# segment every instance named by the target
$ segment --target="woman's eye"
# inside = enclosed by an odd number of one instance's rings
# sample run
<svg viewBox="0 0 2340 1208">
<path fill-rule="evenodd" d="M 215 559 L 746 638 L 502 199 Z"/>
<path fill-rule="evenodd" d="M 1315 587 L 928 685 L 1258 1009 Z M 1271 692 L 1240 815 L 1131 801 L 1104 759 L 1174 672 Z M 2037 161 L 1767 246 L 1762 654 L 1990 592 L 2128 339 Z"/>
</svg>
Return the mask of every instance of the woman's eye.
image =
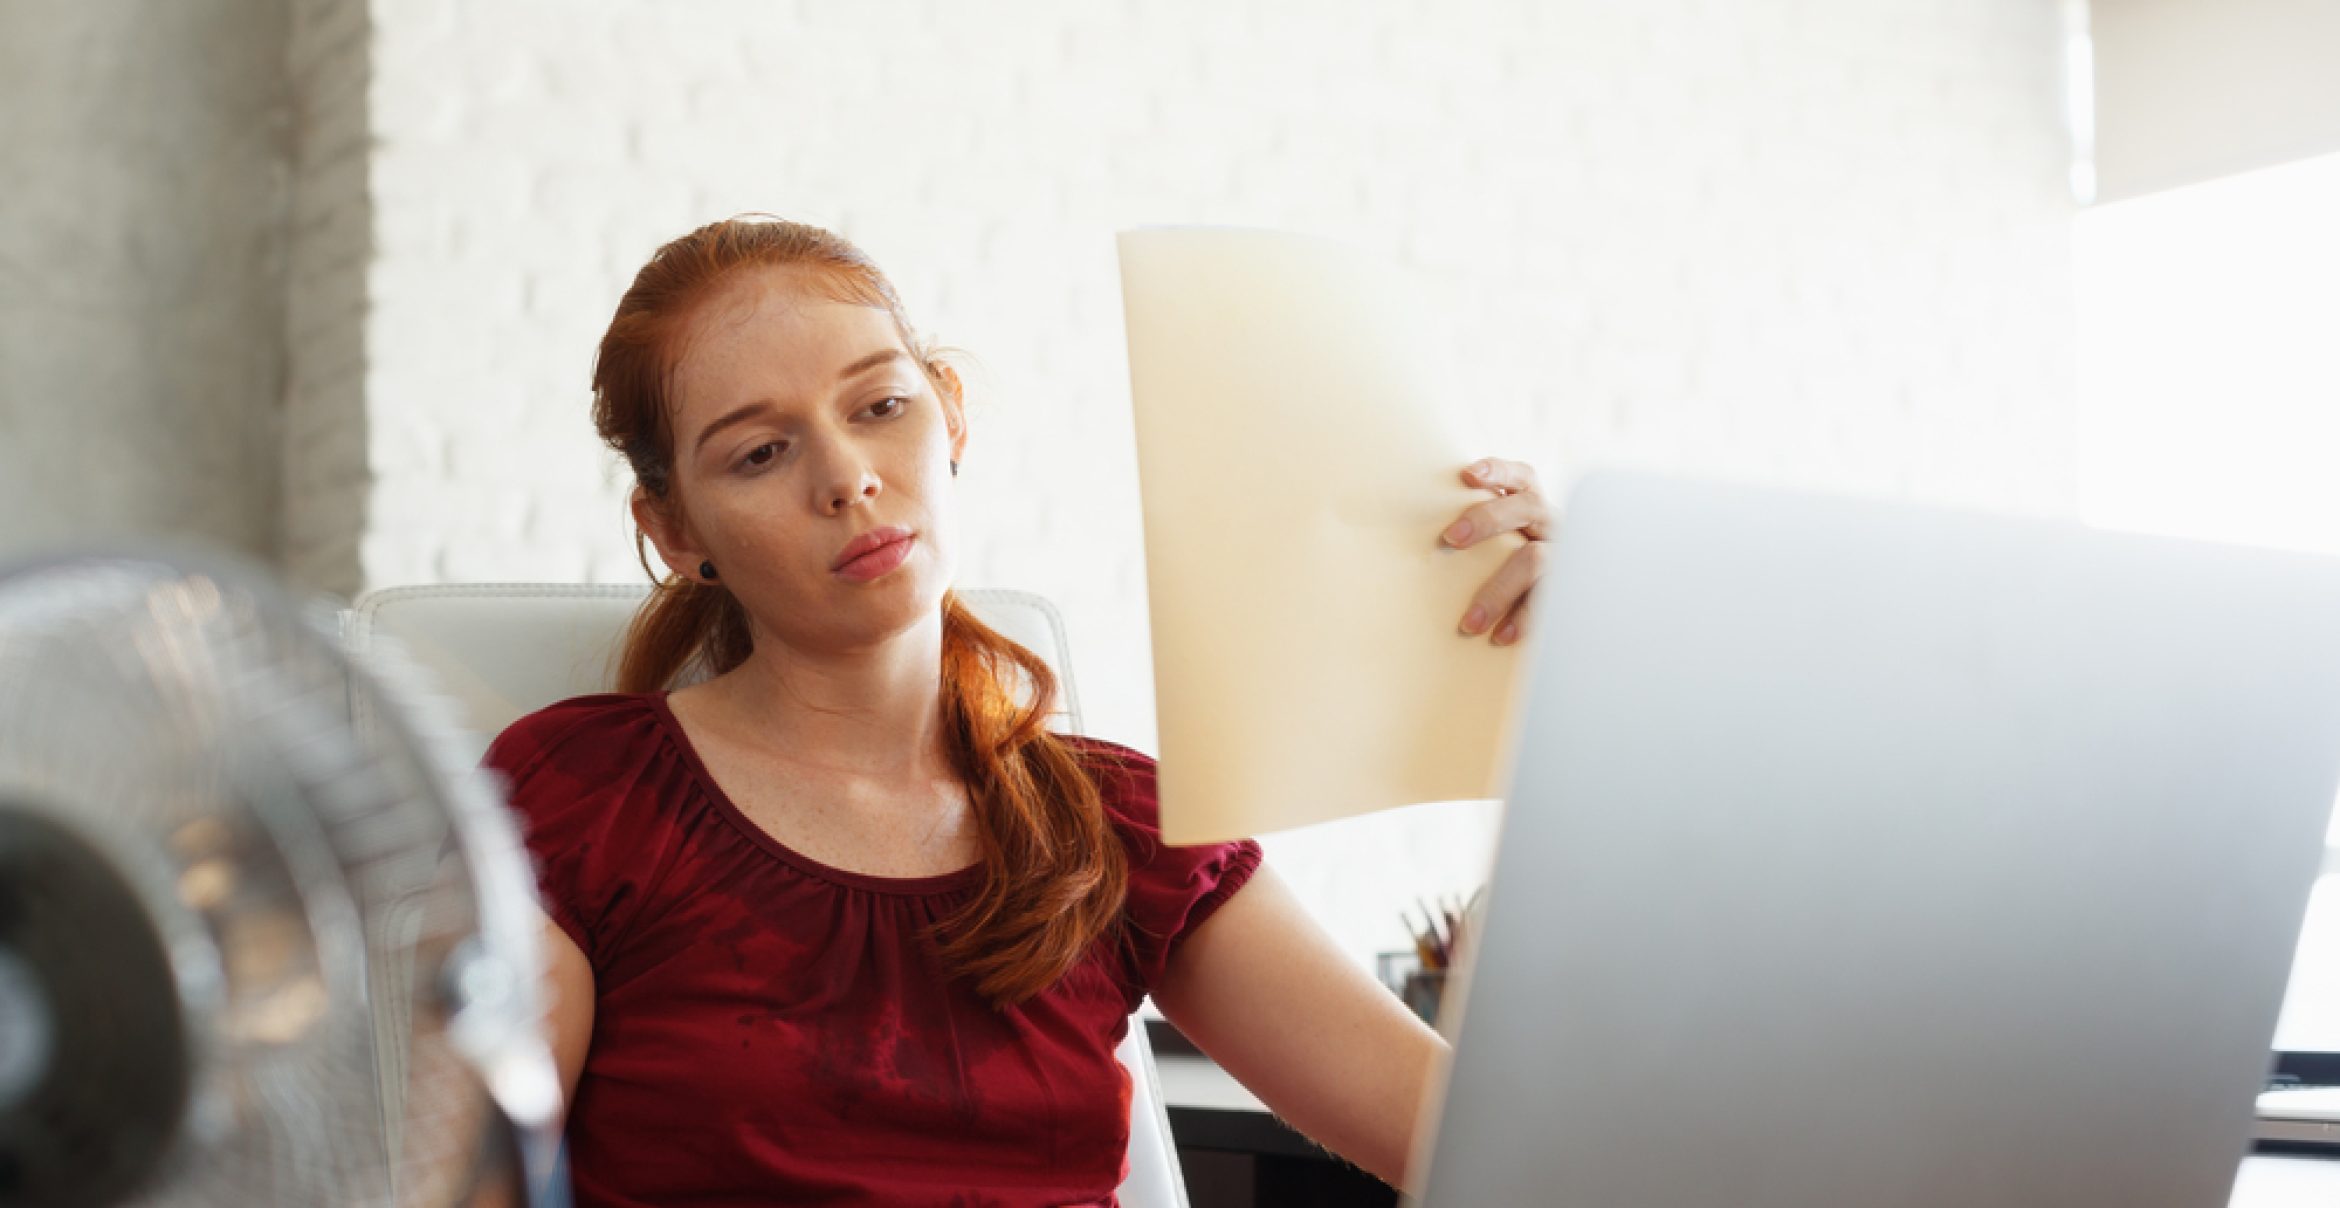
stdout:
<svg viewBox="0 0 2340 1208">
<path fill-rule="evenodd" d="M 890 418 L 899 413 L 907 404 L 907 400 L 899 396 L 890 396 L 872 405 L 872 410 L 874 411 L 889 404 L 893 404 L 893 409 L 880 418 Z"/>
<path fill-rule="evenodd" d="M 776 456 L 780 445 L 776 442 L 768 442 L 750 450 L 743 459 L 743 465 L 759 467 L 768 464 Z"/>
</svg>

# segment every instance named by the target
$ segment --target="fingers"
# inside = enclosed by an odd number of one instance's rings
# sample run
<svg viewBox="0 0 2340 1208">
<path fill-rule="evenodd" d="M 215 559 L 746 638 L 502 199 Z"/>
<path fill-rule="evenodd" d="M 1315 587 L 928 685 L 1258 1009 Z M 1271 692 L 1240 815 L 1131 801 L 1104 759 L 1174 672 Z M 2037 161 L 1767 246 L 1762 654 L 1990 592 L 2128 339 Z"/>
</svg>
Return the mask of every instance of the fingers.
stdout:
<svg viewBox="0 0 2340 1208">
<path fill-rule="evenodd" d="M 1441 536 L 1446 544 L 1459 548 L 1467 548 L 1497 534 L 1517 530 L 1535 541 L 1548 538 L 1552 520 L 1550 507 L 1541 494 L 1530 489 L 1472 504 Z"/>
<path fill-rule="evenodd" d="M 1528 600 L 1543 571 L 1556 518 L 1542 491 L 1532 464 L 1497 458 L 1485 458 L 1461 470 L 1464 483 L 1495 492 L 1495 497 L 1471 505 L 1441 536 L 1445 544 L 1463 549 L 1505 532 L 1518 531 L 1531 540 L 1513 552 L 1474 596 L 1459 627 L 1462 634 L 1474 636 L 1492 631 L 1492 644 L 1509 645 L 1523 638 L 1529 611 Z"/>
<path fill-rule="evenodd" d="M 1522 492 L 1541 493 L 1538 479 L 1533 466 L 1528 463 L 1497 458 L 1484 458 L 1462 470 L 1462 478 L 1469 485 L 1497 490 L 1500 495 Z"/>
<path fill-rule="evenodd" d="M 1523 635 L 1527 609 L 1524 605 L 1533 586 L 1542 573 L 1549 546 L 1540 542 L 1530 542 L 1515 550 L 1476 593 L 1459 627 L 1461 633 L 1473 636 L 1495 629 L 1494 644 L 1508 645 Z"/>
<path fill-rule="evenodd" d="M 1533 586 L 1514 603 L 1510 612 L 1497 627 L 1491 641 L 1493 645 L 1506 646 L 1515 643 L 1524 635 L 1526 624 L 1532 610 L 1531 601 L 1534 592 Z"/>
</svg>

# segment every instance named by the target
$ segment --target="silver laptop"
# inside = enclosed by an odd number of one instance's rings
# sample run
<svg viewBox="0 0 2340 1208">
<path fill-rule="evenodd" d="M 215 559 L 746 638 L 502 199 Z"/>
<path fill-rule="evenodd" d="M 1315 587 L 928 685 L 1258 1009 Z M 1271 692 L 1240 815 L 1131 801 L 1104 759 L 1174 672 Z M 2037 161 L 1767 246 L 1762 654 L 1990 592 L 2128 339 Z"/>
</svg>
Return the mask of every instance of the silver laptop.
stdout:
<svg viewBox="0 0 2340 1208">
<path fill-rule="evenodd" d="M 1574 491 L 1543 589 L 1484 929 L 1442 1025 L 1457 1045 L 1419 1201 L 1433 1208 L 1644 1208 L 2051 1205 L 2194 1208 L 2226 1201 L 2268 1067 L 2278 1008 L 2340 775 L 2340 561 L 2088 531 L 2074 525 L 1605 473 Z"/>
</svg>

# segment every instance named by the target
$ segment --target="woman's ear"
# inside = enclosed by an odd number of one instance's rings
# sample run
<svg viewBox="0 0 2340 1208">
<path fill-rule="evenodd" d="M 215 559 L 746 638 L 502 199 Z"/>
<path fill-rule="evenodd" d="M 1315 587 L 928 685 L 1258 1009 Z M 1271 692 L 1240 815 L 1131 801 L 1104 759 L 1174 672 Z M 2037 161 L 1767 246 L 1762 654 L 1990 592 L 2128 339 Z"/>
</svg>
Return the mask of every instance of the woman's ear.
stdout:
<svg viewBox="0 0 2340 1208">
<path fill-rule="evenodd" d="M 964 386 L 957 372 L 947 364 L 938 360 L 931 362 L 931 368 L 949 435 L 952 461 L 956 462 L 963 457 L 966 434 L 964 410 Z"/>
<path fill-rule="evenodd" d="M 655 499 L 637 485 L 630 499 L 630 510 L 639 529 L 648 537 L 671 572 L 686 579 L 698 579 L 698 566 L 708 557 L 691 537 L 687 523 L 681 522 L 673 504 Z"/>
</svg>

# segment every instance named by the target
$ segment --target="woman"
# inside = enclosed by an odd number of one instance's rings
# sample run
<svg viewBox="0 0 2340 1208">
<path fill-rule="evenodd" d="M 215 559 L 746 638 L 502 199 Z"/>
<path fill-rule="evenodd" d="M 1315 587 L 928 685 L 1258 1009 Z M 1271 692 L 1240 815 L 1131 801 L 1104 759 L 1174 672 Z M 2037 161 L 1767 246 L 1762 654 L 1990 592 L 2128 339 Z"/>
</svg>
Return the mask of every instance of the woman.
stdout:
<svg viewBox="0 0 2340 1208">
<path fill-rule="evenodd" d="M 1378 1177 L 1401 1183 L 1420 1102 L 1447 1046 L 1332 944 L 1248 842 L 1174 848 L 1158 843 L 1152 760 L 1122 745 L 1043 729 L 1056 684 L 1042 660 L 982 626 L 949 591 L 958 539 L 951 479 L 967 437 L 958 375 L 915 333 L 890 285 L 859 250 L 817 227 L 734 219 L 702 228 L 660 249 L 623 297 L 594 365 L 595 423 L 637 476 L 632 515 L 669 569 L 629 630 L 615 693 L 566 700 L 512 723 L 485 757 L 506 779 L 539 867 L 554 988 L 551 1024 L 567 1102 L 572 1176 L 579 1204 L 1111 1204 L 1125 1167 L 1130 1086 L 1113 1052 L 1143 996 L 1292 1125 Z M 1469 508 L 1446 538 L 1463 545 L 1513 530 L 1541 539 L 1552 520 L 1528 466 L 1495 460 L 1461 472 L 1496 495 Z M 1513 642 L 1541 559 L 1531 540 L 1479 591 L 1463 632 Z M 666 692 L 691 667 L 710 678 Z"/>
</svg>

